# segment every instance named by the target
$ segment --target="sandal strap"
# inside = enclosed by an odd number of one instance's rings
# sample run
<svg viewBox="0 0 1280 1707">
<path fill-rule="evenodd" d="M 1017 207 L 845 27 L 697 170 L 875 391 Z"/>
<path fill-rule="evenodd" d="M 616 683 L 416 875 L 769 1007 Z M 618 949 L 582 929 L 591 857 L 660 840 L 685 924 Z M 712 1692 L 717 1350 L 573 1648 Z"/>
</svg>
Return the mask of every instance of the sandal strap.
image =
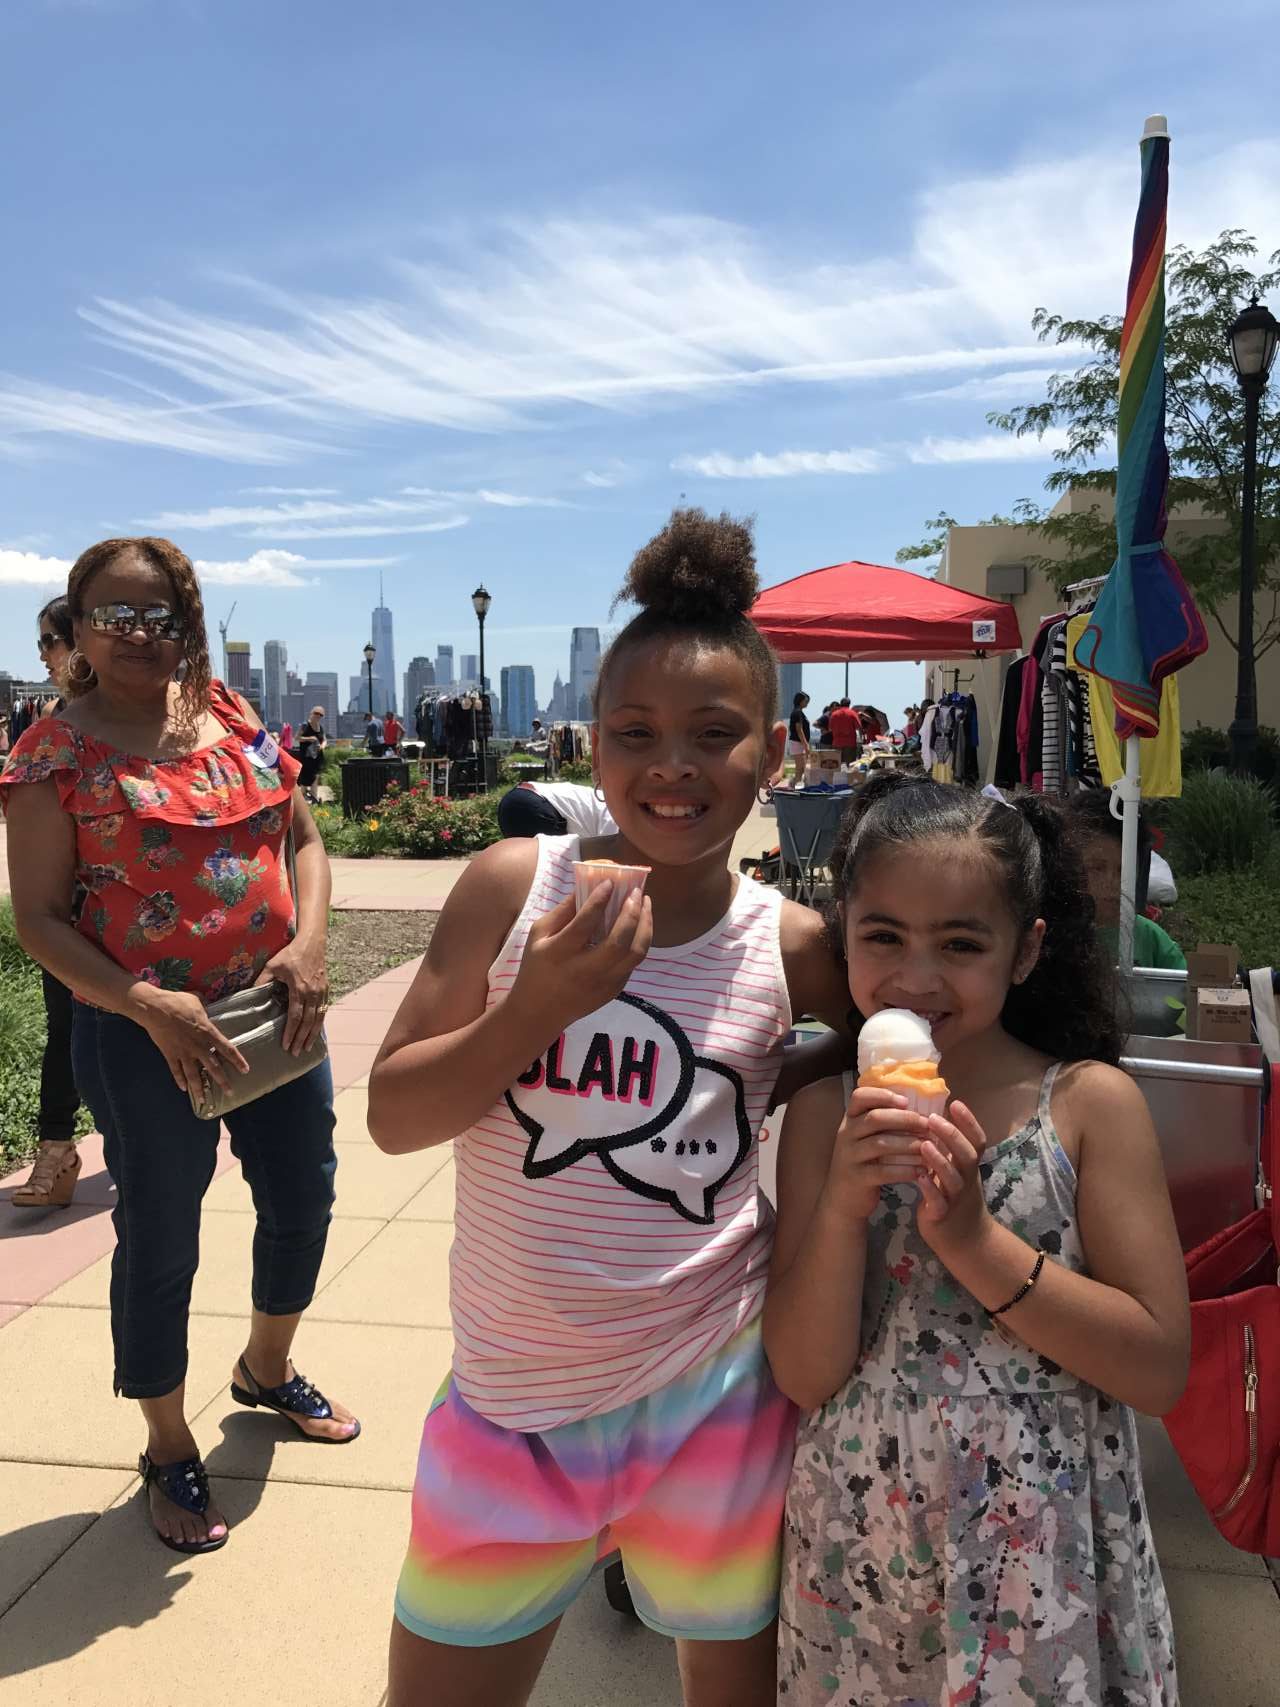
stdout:
<svg viewBox="0 0 1280 1707">
<path fill-rule="evenodd" d="M 210 1501 L 210 1485 L 205 1465 L 199 1457 L 168 1465 L 157 1465 L 145 1453 L 140 1456 L 139 1471 L 147 1487 L 154 1483 L 171 1503 L 195 1515 L 204 1516 Z"/>
<path fill-rule="evenodd" d="M 297 1372 L 290 1381 L 274 1388 L 264 1387 L 252 1374 L 242 1357 L 239 1366 L 249 1379 L 258 1402 L 282 1413 L 318 1420 L 330 1420 L 333 1414 L 330 1402 L 305 1376 Z"/>
</svg>

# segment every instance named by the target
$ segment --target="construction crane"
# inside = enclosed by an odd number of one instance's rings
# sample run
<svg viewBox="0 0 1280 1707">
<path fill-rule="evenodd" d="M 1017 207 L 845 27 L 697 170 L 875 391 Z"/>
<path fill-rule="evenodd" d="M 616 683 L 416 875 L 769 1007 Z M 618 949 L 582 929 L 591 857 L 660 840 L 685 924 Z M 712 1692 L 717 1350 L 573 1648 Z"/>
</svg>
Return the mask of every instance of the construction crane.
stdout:
<svg viewBox="0 0 1280 1707">
<path fill-rule="evenodd" d="M 222 645 L 222 680 L 226 680 L 228 676 L 227 641 L 230 624 L 238 601 L 233 601 L 232 606 L 225 619 L 218 624 Z"/>
</svg>

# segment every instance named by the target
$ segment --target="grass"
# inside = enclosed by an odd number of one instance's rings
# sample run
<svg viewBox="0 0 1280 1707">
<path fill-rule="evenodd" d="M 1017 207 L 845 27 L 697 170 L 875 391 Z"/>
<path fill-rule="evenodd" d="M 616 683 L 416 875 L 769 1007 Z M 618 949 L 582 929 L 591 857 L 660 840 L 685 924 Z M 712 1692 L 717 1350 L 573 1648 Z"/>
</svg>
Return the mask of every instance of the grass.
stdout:
<svg viewBox="0 0 1280 1707">
<path fill-rule="evenodd" d="M 22 950 L 16 935 L 11 904 L 0 900 L 0 1176 L 23 1164 L 33 1155 L 38 1139 L 39 1081 L 46 1032 L 40 969 Z M 93 1123 L 83 1110 L 79 1130 L 88 1131 Z"/>
<path fill-rule="evenodd" d="M 1179 897 L 1176 907 L 1167 911 L 1160 921 L 1185 951 L 1195 949 L 1201 942 L 1236 943 L 1248 967 L 1280 966 L 1280 908 L 1276 905 L 1280 889 L 1280 850 L 1274 848 L 1268 857 L 1248 869 L 1177 877 Z"/>
</svg>

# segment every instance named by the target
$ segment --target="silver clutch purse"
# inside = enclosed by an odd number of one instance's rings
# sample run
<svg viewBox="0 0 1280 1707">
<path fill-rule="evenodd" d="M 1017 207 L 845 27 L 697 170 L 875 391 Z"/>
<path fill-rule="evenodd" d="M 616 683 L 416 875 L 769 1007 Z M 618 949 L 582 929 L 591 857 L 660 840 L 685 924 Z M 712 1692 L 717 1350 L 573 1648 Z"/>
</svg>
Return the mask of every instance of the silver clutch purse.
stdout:
<svg viewBox="0 0 1280 1707">
<path fill-rule="evenodd" d="M 202 1068 L 200 1093 L 191 1092 L 193 1112 L 201 1119 L 214 1120 L 299 1078 L 327 1057 L 327 1044 L 322 1032 L 305 1052 L 295 1056 L 284 1049 L 283 1040 L 288 1010 L 288 993 L 283 983 L 256 985 L 207 1006 L 208 1017 L 247 1060 L 251 1071 L 244 1075 L 232 1070 L 230 1088 L 225 1089 Z"/>
</svg>

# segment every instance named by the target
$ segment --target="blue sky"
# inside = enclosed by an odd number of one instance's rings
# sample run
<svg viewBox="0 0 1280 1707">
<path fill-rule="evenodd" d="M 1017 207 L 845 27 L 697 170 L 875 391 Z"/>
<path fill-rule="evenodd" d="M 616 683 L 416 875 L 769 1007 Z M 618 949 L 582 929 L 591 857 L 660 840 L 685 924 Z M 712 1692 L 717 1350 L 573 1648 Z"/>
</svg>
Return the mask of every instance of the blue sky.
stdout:
<svg viewBox="0 0 1280 1707">
<path fill-rule="evenodd" d="M 1040 490 L 1049 451 L 992 434 L 985 412 L 1039 395 L 1054 359 L 1034 344 L 1027 321 L 1036 304 L 1092 313 L 1122 306 L 1142 119 L 1167 110 L 1175 140 L 1170 240 L 1198 242 L 1236 223 L 1280 247 L 1280 141 L 1270 9 L 1256 0 L 1106 6 L 735 4 L 426 6 L 390 0 L 5 0 L 1 20 L 5 350 L 0 370 L 0 668 L 28 672 L 34 611 L 80 548 L 109 533 L 168 532 L 201 564 L 211 625 L 237 600 L 236 637 L 284 639 L 302 669 L 356 670 L 381 570 L 396 618 L 398 666 L 442 643 L 474 651 L 469 592 L 483 578 L 492 593 L 489 664 L 532 662 L 544 701 L 574 622 L 604 622 L 627 561 L 679 498 L 754 516 L 765 584 L 848 556 L 887 563 L 939 508 L 973 518 Z M 858 667 L 855 695 L 897 710 L 919 687 L 910 666 Z M 835 691 L 835 669 L 809 673 L 816 696 Z"/>
</svg>

